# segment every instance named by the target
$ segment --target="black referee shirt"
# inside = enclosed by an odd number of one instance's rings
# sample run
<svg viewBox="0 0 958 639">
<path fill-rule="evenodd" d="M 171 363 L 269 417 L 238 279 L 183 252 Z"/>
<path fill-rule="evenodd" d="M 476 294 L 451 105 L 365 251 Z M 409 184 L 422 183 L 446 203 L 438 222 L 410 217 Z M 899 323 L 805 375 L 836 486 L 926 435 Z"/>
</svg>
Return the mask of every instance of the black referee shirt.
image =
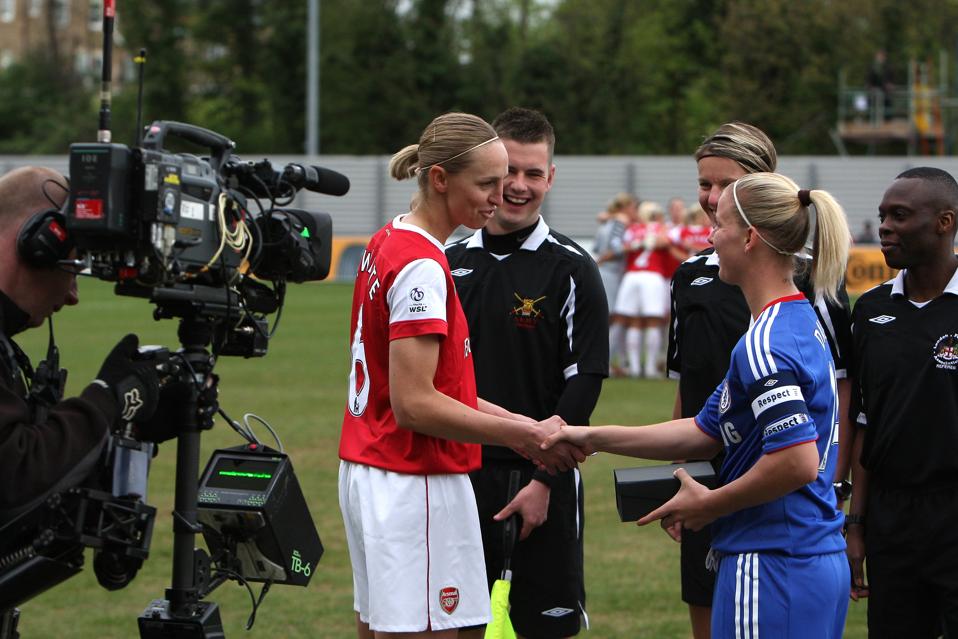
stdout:
<svg viewBox="0 0 958 639">
<path fill-rule="evenodd" d="M 683 417 L 695 416 L 725 377 L 729 367 L 731 353 L 735 345 L 751 324 L 751 315 L 743 294 L 738 287 L 720 281 L 718 257 L 710 247 L 685 261 L 676 271 L 672 280 L 672 302 L 668 352 L 669 377 L 680 379 L 680 393 L 681 413 Z M 839 304 L 817 300 L 812 304 L 827 336 L 839 379 L 846 377 L 851 347 L 851 339 L 848 297 L 843 284 L 838 291 Z M 803 268 L 796 275 L 795 285 L 810 300 L 816 299 L 808 277 L 808 268 Z"/>
<path fill-rule="evenodd" d="M 606 378 L 609 368 L 608 331 L 608 307 L 598 270 L 590 254 L 567 237 L 550 230 L 542 218 L 518 249 L 507 255 L 496 255 L 484 247 L 482 230 L 447 247 L 446 253 L 457 290 L 468 321 L 479 396 L 512 411 L 540 420 L 555 414 L 557 403 L 569 379 L 582 373 Z M 483 446 L 483 457 L 518 458 L 516 453 L 503 447 Z"/>
<path fill-rule="evenodd" d="M 942 295 L 919 308 L 905 297 L 903 270 L 894 279 L 863 294 L 855 304 L 853 319 L 858 419 L 866 429 L 861 462 L 877 486 L 884 489 L 926 487 L 958 484 L 958 271 L 952 278 Z"/>
</svg>

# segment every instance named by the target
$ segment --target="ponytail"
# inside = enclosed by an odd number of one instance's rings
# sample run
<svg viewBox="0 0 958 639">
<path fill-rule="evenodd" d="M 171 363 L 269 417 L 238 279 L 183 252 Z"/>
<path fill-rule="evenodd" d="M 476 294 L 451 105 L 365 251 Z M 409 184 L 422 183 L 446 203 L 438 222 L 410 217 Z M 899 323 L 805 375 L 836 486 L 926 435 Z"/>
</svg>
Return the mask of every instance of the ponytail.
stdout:
<svg viewBox="0 0 958 639">
<path fill-rule="evenodd" d="M 754 173 L 742 177 L 734 183 L 732 192 L 736 199 L 736 206 L 744 221 L 756 229 L 761 239 L 776 252 L 790 257 L 803 251 L 809 237 L 813 236 L 811 273 L 815 294 L 833 300 L 837 299 L 837 290 L 845 273 L 850 245 L 850 234 L 845 213 L 833 196 L 822 190 L 802 190 L 788 177 L 774 173 Z"/>
<path fill-rule="evenodd" d="M 390 160 L 388 168 L 391 177 L 397 180 L 403 180 L 411 178 L 415 176 L 419 161 L 419 144 L 411 144 L 398 151 Z"/>
<path fill-rule="evenodd" d="M 846 216 L 842 208 L 830 193 L 822 190 L 811 190 L 808 195 L 815 208 L 816 216 L 812 260 L 812 279 L 816 297 L 822 296 L 833 301 L 837 301 L 837 289 L 845 275 L 851 238 Z"/>
</svg>

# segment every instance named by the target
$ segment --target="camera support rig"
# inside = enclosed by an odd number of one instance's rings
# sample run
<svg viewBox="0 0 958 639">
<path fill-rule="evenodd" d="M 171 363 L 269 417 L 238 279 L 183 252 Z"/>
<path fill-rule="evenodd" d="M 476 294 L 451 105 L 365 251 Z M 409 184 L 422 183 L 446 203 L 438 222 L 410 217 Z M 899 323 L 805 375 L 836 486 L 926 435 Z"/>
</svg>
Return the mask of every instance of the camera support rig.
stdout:
<svg viewBox="0 0 958 639">
<path fill-rule="evenodd" d="M 200 550 L 194 551 L 195 535 L 203 530 L 197 522 L 197 477 L 199 469 L 200 431 L 211 428 L 216 406 L 217 379 L 213 372 L 215 359 L 207 349 L 213 334 L 212 325 L 194 317 L 181 318 L 178 335 L 183 348 L 184 375 L 190 378 L 189 420 L 181 426 L 177 440 L 177 448 L 173 521 L 174 536 L 172 582 L 164 600 L 154 600 L 138 619 L 141 638 L 164 638 L 181 636 L 202 637 L 223 637 L 223 631 L 218 607 L 215 603 L 200 601 L 204 593 L 202 587 L 208 582 L 210 568 L 208 556 Z"/>
<path fill-rule="evenodd" d="M 190 381 L 189 418 L 178 430 L 173 528 L 174 533 L 172 583 L 164 599 L 153 600 L 138 619 L 141 639 L 167 639 L 174 637 L 218 638 L 224 636 L 218 605 L 202 599 L 229 578 L 265 582 L 259 601 L 273 582 L 305 586 L 324 551 L 288 457 L 254 443 L 234 449 L 216 451 L 202 475 L 202 485 L 197 481 L 201 431 L 211 429 L 217 406 L 217 377 L 213 372 L 215 357 L 207 350 L 216 332 L 213 319 L 188 315 L 180 320 L 178 335 L 181 345 L 182 379 Z M 196 533 L 203 533 L 214 557 L 195 547 Z"/>
</svg>

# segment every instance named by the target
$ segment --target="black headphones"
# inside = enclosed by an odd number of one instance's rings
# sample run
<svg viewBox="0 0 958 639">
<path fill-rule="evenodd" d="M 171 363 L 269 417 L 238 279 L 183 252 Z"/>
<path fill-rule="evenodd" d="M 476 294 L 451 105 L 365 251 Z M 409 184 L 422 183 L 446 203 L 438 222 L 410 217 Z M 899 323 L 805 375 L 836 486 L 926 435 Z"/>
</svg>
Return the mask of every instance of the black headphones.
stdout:
<svg viewBox="0 0 958 639">
<path fill-rule="evenodd" d="M 67 232 L 64 215 L 57 209 L 51 208 L 33 214 L 22 226 L 17 237 L 17 251 L 21 259 L 29 265 L 38 268 L 48 268 L 55 267 L 59 261 L 67 259 L 74 246 L 74 242 Z"/>
</svg>

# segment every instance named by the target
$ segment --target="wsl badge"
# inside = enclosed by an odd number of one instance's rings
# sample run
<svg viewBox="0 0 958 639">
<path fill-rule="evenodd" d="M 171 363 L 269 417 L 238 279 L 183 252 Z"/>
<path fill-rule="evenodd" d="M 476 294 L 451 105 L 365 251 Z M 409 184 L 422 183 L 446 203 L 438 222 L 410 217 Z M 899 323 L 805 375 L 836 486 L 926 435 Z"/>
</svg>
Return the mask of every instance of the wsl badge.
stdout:
<svg viewBox="0 0 958 639">
<path fill-rule="evenodd" d="M 429 310 L 429 306 L 424 302 L 425 294 L 424 290 L 419 287 L 413 287 L 409 293 L 409 299 L 410 301 L 408 309 L 410 314 L 418 314 L 425 313 Z"/>
<path fill-rule="evenodd" d="M 933 357 L 937 364 L 936 368 L 954 371 L 958 368 L 958 334 L 946 334 L 938 339 L 933 349 Z"/>
</svg>

